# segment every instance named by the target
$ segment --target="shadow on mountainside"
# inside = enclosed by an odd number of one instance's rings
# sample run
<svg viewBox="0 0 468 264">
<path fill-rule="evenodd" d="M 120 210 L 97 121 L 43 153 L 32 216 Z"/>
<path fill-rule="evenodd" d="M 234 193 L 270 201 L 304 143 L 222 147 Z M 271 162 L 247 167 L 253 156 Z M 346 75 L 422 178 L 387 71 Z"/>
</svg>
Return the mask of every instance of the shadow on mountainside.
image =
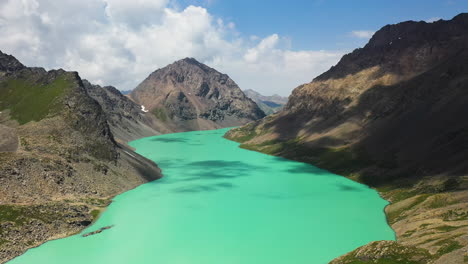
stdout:
<svg viewBox="0 0 468 264">
<path fill-rule="evenodd" d="M 468 50 L 464 49 L 432 69 L 409 80 L 390 86 L 376 85 L 363 93 L 355 106 L 349 107 L 349 101 L 332 101 L 330 110 L 318 113 L 296 112 L 284 112 L 271 121 L 264 121 L 264 130 L 268 130 L 278 135 L 278 140 L 267 144 L 262 142 L 263 147 L 270 145 L 278 146 L 272 154 L 278 155 L 291 159 L 307 162 L 343 175 L 361 174 L 363 183 L 376 187 L 399 180 L 401 185 L 410 184 L 420 177 L 430 175 L 460 176 L 468 174 L 468 120 L 466 116 L 468 112 L 468 67 L 465 63 L 468 59 Z M 334 133 L 325 134 L 348 123 L 356 124 L 360 129 L 348 135 L 344 134 L 334 137 Z M 305 142 L 298 139 L 299 134 L 318 135 L 315 139 Z"/>
</svg>

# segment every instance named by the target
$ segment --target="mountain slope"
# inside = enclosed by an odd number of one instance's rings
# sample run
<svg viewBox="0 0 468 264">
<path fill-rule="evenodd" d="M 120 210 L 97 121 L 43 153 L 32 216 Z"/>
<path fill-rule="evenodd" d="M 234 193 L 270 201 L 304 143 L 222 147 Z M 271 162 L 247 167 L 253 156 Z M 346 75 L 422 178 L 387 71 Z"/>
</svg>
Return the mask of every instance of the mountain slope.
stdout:
<svg viewBox="0 0 468 264">
<path fill-rule="evenodd" d="M 266 116 L 251 99 L 247 98 L 235 83 L 227 76 L 191 58 L 186 58 L 156 71 L 151 74 L 136 88 L 131 92 L 130 97 L 138 104 L 142 105 L 152 113 L 158 120 L 172 131 L 182 131 L 212 129 L 240 125 Z"/>
<path fill-rule="evenodd" d="M 159 132 L 150 127 L 152 122 L 146 113 L 142 110 L 141 106 L 137 104 L 119 92 L 115 87 L 109 86 L 102 87 L 97 85 L 93 85 L 86 80 L 82 80 L 88 94 L 99 103 L 107 118 L 111 131 L 115 138 L 122 142 L 128 142 L 136 139 L 155 135 L 159 134 Z"/>
<path fill-rule="evenodd" d="M 295 89 L 283 111 L 258 122 L 230 131 L 226 137 L 243 143 L 243 147 L 310 163 L 362 182 L 378 189 L 384 197 L 394 203 L 386 208 L 388 220 L 397 234 L 398 241 L 403 245 L 416 246 L 430 252 L 435 263 L 446 263 L 448 257 L 455 263 L 463 259 L 463 252 L 468 246 L 466 209 L 468 205 L 467 181 L 468 165 L 466 158 L 468 154 L 468 121 L 464 117 L 468 109 L 468 14 L 460 14 L 451 20 L 432 23 L 410 21 L 384 27 L 376 33 L 365 47 L 344 56 L 338 64 L 309 83 Z M 351 263 L 357 259 L 346 261 L 342 259 L 340 263 Z"/>
<path fill-rule="evenodd" d="M 255 102 L 256 102 L 259 107 L 268 115 L 275 113 L 281 110 L 287 102 L 288 98 L 280 96 L 276 94 L 271 96 L 265 96 L 253 90 L 249 89 L 248 90 L 244 90 L 245 95 L 250 98 Z"/>
<path fill-rule="evenodd" d="M 0 263 L 20 254 L 28 248 L 34 247 L 48 240 L 73 234 L 88 226 L 110 201 L 111 197 L 149 181 L 160 178 L 160 169 L 152 162 L 135 153 L 127 147 L 116 142 L 109 126 L 107 117 L 98 102 L 90 97 L 77 73 L 60 70 L 45 71 L 41 68 L 27 68 L 13 57 L 0 52 L 0 135 L 7 135 L 0 143 Z"/>
</svg>

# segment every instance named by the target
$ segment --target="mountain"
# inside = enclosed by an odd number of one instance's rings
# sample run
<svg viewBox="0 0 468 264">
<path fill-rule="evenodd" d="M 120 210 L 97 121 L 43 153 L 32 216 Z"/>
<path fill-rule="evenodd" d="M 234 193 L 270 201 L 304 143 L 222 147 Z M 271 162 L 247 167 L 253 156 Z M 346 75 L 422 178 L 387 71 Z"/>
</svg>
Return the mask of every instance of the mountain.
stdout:
<svg viewBox="0 0 468 264">
<path fill-rule="evenodd" d="M 126 125 L 138 126 L 140 121 L 139 117 L 130 101 L 123 101 L 113 89 L 85 88 L 90 84 L 81 80 L 78 73 L 61 70 L 47 71 L 41 68 L 30 68 L 23 65 L 12 56 L 0 52 L 0 242 L 0 264 L 48 240 L 66 236 L 80 231 L 90 224 L 109 203 L 113 196 L 161 176 L 159 168 L 152 162 L 134 152 L 127 146 L 118 142 L 124 140 L 126 136 L 124 129 Z M 113 131 L 122 135 L 122 139 L 114 138 Z M 104 102 L 101 106 L 90 94 Z M 115 111 L 108 111 L 111 104 Z"/>
<path fill-rule="evenodd" d="M 265 114 L 269 115 L 277 112 L 280 111 L 287 102 L 288 98 L 276 94 L 271 96 L 265 96 L 253 90 L 249 89 L 248 90 L 244 90 L 244 94 L 255 102 L 256 102 L 259 107 L 265 112 Z"/>
<path fill-rule="evenodd" d="M 243 93 L 234 81 L 227 76 L 191 58 L 185 58 L 152 73 L 130 93 L 130 98 L 138 104 L 143 106 L 155 117 L 170 130 L 174 132 L 196 130 L 203 130 L 242 125 L 261 118 L 265 116 L 264 112 L 250 99 Z"/>
<path fill-rule="evenodd" d="M 119 92 L 123 95 L 128 95 L 133 91 L 131 90 L 124 90 Z"/>
<path fill-rule="evenodd" d="M 140 138 L 161 134 L 151 127 L 152 121 L 150 117 L 143 111 L 142 107 L 125 96 L 114 87 L 108 86 L 103 87 L 92 84 L 86 80 L 83 80 L 83 84 L 89 96 L 98 102 L 106 116 L 111 131 L 115 138 L 119 140 L 123 143 L 131 141 Z"/>
<path fill-rule="evenodd" d="M 468 173 L 468 121 L 465 117 L 468 109 L 468 14 L 461 14 L 448 21 L 442 20 L 432 23 L 410 21 L 384 27 L 374 34 L 367 45 L 344 56 L 338 64 L 309 83 L 296 87 L 284 109 L 275 115 L 228 132 L 225 137 L 243 143 L 242 147 L 310 163 L 366 184 L 379 190 L 382 196 L 393 203 L 385 208 L 389 223 L 396 232 L 398 243 L 391 244 L 381 243 L 366 246 L 333 263 L 354 263 L 353 261 L 414 258 L 412 263 L 463 263 L 463 252 L 468 246 L 466 209 L 468 205 L 467 177 Z M 415 246 L 425 254 L 425 259 L 404 252 L 413 252 Z M 385 246 L 388 255 L 378 254 Z"/>
</svg>

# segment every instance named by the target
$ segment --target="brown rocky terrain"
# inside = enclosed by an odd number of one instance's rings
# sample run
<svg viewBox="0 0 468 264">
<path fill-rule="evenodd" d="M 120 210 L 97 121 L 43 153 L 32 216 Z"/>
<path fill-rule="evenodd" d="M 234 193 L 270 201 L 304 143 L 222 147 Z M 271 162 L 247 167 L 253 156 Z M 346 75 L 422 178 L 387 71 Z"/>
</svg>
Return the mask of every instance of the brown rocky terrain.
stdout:
<svg viewBox="0 0 468 264">
<path fill-rule="evenodd" d="M 241 125 L 265 117 L 264 113 L 251 99 L 247 98 L 234 81 L 227 76 L 191 58 L 186 58 L 156 71 L 151 74 L 131 92 L 130 97 L 138 104 L 143 106 L 158 120 L 151 126 L 160 132 L 179 132 L 184 131 L 213 129 Z"/>
<path fill-rule="evenodd" d="M 109 86 L 102 87 L 98 85 L 94 85 L 83 79 L 84 86 L 91 97 L 98 102 L 106 115 L 109 126 L 114 137 L 122 142 L 128 142 L 136 139 L 160 134 L 159 132 L 150 127 L 153 121 L 152 115 L 144 112 L 141 106 L 137 104 L 121 93 L 115 87 Z"/>
<path fill-rule="evenodd" d="M 104 207 L 108 205 L 113 196 L 161 176 L 159 168 L 152 162 L 135 153 L 129 148 L 117 142 L 112 132 L 125 127 L 115 122 L 120 119 L 114 116 L 109 117 L 98 102 L 89 95 L 85 86 L 77 73 L 60 70 L 45 71 L 41 68 L 27 68 L 13 57 L 0 52 L 0 246 L 0 264 L 48 240 L 66 236 L 78 232 L 90 224 Z"/>
<path fill-rule="evenodd" d="M 225 137 L 242 143 L 242 147 L 313 164 L 366 184 L 377 189 L 384 198 L 393 203 L 386 208 L 388 220 L 397 235 L 397 242 L 382 242 L 370 244 L 334 261 L 333 263 L 462 263 L 467 260 L 468 240 L 468 195 L 467 186 L 468 164 L 468 122 L 465 116 L 468 110 L 468 14 L 461 14 L 448 21 L 442 20 L 432 23 L 410 21 L 384 27 L 375 34 L 364 48 L 358 49 L 343 57 L 338 64 L 309 83 L 297 87 L 289 98 L 288 103 L 281 112 L 227 133 Z"/>
</svg>

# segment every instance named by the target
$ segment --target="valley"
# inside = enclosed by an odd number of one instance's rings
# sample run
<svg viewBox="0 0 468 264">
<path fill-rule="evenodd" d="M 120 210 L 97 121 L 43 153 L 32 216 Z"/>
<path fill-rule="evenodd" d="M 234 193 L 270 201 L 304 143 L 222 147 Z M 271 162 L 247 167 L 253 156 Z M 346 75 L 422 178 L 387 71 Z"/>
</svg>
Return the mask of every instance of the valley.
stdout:
<svg viewBox="0 0 468 264">
<path fill-rule="evenodd" d="M 121 93 L 117 87 L 97 85 L 82 78 L 78 72 L 26 66 L 13 56 L 0 51 L 0 263 L 175 263 L 323 263 L 344 264 L 367 263 L 457 264 L 467 262 L 468 235 L 468 122 L 464 115 L 468 112 L 468 13 L 462 13 L 449 20 L 409 21 L 388 25 L 373 33 L 366 45 L 343 56 L 338 63 L 309 82 L 295 88 L 289 98 L 263 95 L 253 90 L 242 90 L 231 77 L 191 57 L 179 60 L 153 71 L 133 89 Z M 254 60 L 269 43 L 262 40 L 257 50 L 251 48 L 244 59 Z"/>
</svg>

